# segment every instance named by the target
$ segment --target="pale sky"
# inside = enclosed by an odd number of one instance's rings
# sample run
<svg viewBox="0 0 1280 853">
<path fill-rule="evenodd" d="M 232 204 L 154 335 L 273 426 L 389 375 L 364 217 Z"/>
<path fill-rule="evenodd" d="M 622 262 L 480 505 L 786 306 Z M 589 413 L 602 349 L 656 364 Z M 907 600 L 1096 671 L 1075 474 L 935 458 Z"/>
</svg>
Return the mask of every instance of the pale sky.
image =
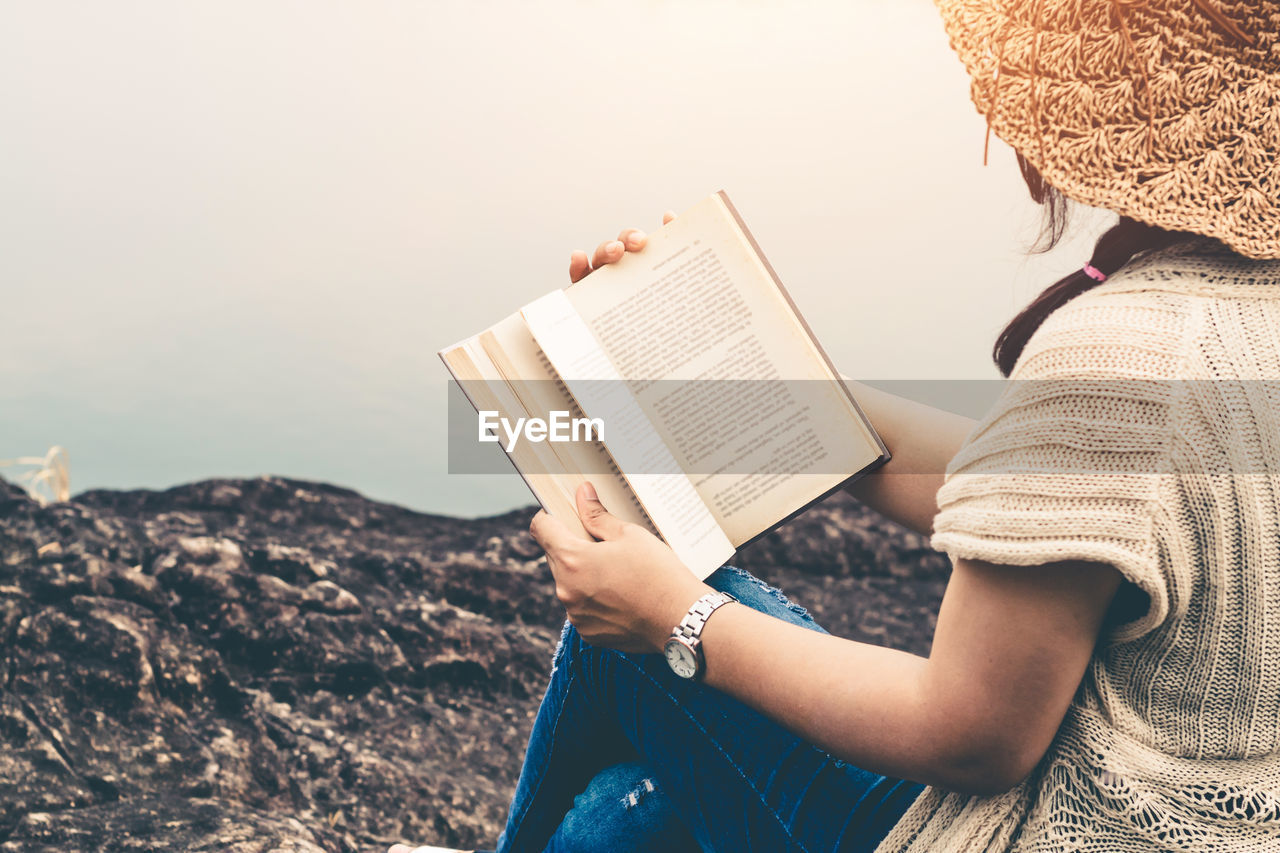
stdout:
<svg viewBox="0 0 1280 853">
<path fill-rule="evenodd" d="M 1085 247 L 1104 219 L 1081 215 L 1078 238 L 1044 258 L 1023 254 L 1039 222 L 1008 149 L 993 139 L 991 165 L 982 167 L 983 123 L 968 101 L 968 82 L 929 0 L 543 0 L 79 2 L 0 0 L 0 458 L 68 447 L 73 487 L 163 487 L 207 477 L 271 473 L 332 482 L 415 508 L 459 514 L 492 513 L 532 502 L 517 476 L 450 476 L 445 473 L 445 373 L 435 353 L 565 282 L 568 253 L 613 237 L 622 226 L 657 227 L 662 210 L 684 208 L 717 189 L 727 190 L 831 357 L 844 372 L 860 379 L 991 379 L 990 344 L 1001 325 L 1034 293 L 1088 257 Z"/>
</svg>

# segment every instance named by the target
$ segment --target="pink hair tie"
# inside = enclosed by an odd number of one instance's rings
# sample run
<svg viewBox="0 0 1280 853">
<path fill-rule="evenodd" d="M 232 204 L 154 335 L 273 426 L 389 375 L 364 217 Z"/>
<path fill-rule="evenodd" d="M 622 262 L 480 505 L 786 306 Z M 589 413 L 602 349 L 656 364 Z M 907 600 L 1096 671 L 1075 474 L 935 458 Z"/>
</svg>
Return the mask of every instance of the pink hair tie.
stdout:
<svg viewBox="0 0 1280 853">
<path fill-rule="evenodd" d="M 1082 269 L 1085 274 L 1092 279 L 1098 282 L 1104 282 L 1108 276 L 1100 270 L 1089 263 L 1086 263 Z"/>
</svg>

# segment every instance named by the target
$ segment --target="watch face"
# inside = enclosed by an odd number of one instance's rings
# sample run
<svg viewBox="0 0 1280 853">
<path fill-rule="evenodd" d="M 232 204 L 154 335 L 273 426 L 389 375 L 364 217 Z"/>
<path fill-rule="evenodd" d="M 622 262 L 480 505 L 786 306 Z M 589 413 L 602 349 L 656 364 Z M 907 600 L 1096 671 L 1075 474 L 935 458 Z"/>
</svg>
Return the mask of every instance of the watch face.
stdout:
<svg viewBox="0 0 1280 853">
<path fill-rule="evenodd" d="M 682 678 L 691 679 L 697 674 L 697 663 L 696 656 L 693 650 L 675 638 L 669 638 L 664 646 L 664 655 L 670 667 L 676 675 Z"/>
</svg>

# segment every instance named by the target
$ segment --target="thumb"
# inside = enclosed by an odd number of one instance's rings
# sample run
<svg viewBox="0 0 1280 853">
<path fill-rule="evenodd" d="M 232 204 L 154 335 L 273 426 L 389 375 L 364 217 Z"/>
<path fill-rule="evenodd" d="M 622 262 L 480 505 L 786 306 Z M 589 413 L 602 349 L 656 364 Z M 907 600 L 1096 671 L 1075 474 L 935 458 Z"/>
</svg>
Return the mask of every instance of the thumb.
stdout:
<svg viewBox="0 0 1280 853">
<path fill-rule="evenodd" d="M 584 482 L 577 491 L 576 498 L 578 514 L 586 530 L 598 540 L 614 539 L 622 535 L 625 522 L 610 514 L 600 501 L 594 488 L 590 482 Z"/>
</svg>

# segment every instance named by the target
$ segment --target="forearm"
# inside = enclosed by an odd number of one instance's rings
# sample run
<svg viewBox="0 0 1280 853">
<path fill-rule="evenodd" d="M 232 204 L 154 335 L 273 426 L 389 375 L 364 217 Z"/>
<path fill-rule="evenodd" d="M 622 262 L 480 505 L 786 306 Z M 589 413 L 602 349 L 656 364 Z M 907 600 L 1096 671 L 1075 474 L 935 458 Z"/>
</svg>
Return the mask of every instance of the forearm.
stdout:
<svg viewBox="0 0 1280 853">
<path fill-rule="evenodd" d="M 955 735 L 946 729 L 945 704 L 927 694 L 929 661 L 916 655 L 807 630 L 739 605 L 719 609 L 703 632 L 707 683 L 747 704 L 804 739 L 842 759 L 874 772 L 965 791 L 987 788 L 985 756 L 970 756 L 954 751 Z"/>
<path fill-rule="evenodd" d="M 737 698 L 812 743 L 855 765 L 887 775 L 976 792 L 1001 787 L 1005 774 L 988 746 L 974 741 L 972 728 L 959 732 L 946 695 L 938 695 L 928 659 L 900 651 L 809 631 L 739 605 L 720 609 L 703 632 L 708 684 Z M 888 517 L 927 536 L 931 531 L 946 467 L 975 425 L 972 419 L 900 397 L 846 378 L 852 392 L 892 453 L 891 462 L 848 488 L 856 498 Z"/>
<path fill-rule="evenodd" d="M 930 696 L 929 660 L 904 652 L 809 631 L 738 605 L 719 610 L 703 632 L 708 683 L 748 704 L 814 744 L 851 763 L 880 773 L 964 790 L 989 787 L 989 755 L 981 751 L 972 754 L 954 744 L 960 742 L 946 722 L 946 696 Z M 857 499 L 904 525 L 928 536 L 937 511 L 936 494 L 943 483 L 945 468 L 976 424 L 972 419 L 912 401 L 846 378 L 847 384 L 893 455 L 890 463 L 848 488 Z"/>
<path fill-rule="evenodd" d="M 936 492 L 942 486 L 945 468 L 975 424 L 972 419 L 907 399 L 846 378 L 846 383 L 892 454 L 891 462 L 850 486 L 848 490 L 854 497 L 886 516 L 922 534 L 929 535 L 937 509 Z"/>
</svg>

